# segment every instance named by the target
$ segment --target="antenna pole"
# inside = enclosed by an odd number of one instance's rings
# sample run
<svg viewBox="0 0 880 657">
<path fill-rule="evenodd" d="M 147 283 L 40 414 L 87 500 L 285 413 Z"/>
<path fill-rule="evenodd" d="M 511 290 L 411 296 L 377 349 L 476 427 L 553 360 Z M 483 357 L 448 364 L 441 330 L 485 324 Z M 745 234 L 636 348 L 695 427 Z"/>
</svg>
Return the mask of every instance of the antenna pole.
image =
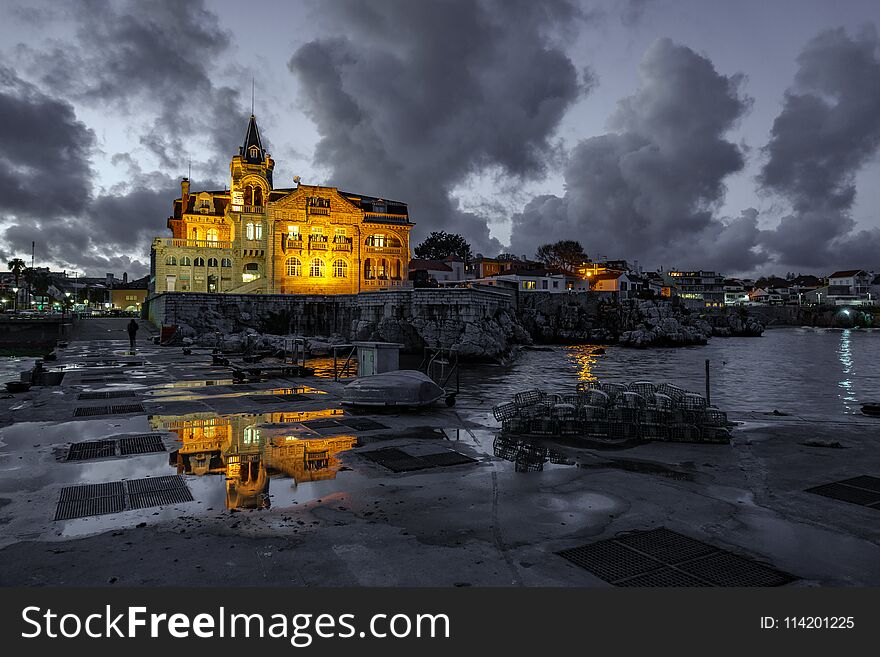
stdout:
<svg viewBox="0 0 880 657">
<path fill-rule="evenodd" d="M 255 103 L 255 77 L 252 77 L 252 115 L 254 115 Z"/>
</svg>

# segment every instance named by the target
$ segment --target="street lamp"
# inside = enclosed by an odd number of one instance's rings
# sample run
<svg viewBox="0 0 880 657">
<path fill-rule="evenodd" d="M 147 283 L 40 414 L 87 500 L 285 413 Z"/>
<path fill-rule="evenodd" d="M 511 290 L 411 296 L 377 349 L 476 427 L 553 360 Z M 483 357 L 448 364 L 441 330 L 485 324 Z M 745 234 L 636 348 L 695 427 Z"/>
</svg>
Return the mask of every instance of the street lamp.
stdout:
<svg viewBox="0 0 880 657">
<path fill-rule="evenodd" d="M 17 312 L 17 297 L 19 289 L 18 287 L 13 287 L 12 290 L 14 294 L 14 312 Z"/>
</svg>

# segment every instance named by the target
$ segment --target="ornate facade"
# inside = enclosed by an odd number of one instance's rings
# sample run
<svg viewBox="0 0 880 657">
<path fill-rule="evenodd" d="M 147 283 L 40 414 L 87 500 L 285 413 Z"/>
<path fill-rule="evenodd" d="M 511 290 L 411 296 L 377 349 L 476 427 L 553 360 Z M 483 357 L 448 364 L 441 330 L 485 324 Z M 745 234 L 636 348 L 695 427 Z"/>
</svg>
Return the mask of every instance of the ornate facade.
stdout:
<svg viewBox="0 0 880 657">
<path fill-rule="evenodd" d="M 173 237 L 154 239 L 151 251 L 151 293 L 176 292 L 279 294 L 347 294 L 405 286 L 410 256 L 409 234 L 412 226 L 405 203 L 340 191 L 332 187 L 298 184 L 291 188 L 273 188 L 274 161 L 263 148 L 255 118 L 251 115 L 243 145 L 230 162 L 230 190 L 191 192 L 188 178 L 181 181 L 181 198 L 174 201 L 172 215 L 167 221 Z"/>
</svg>

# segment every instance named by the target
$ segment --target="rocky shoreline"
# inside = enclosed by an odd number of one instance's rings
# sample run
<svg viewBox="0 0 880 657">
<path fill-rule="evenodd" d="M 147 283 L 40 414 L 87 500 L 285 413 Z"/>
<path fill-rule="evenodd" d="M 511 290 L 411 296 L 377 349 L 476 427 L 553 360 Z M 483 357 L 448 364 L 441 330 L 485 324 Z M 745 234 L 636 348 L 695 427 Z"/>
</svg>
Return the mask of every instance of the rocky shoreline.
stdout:
<svg viewBox="0 0 880 657">
<path fill-rule="evenodd" d="M 500 309 L 491 316 L 468 321 L 452 316 L 423 317 L 388 316 L 375 320 L 354 319 L 347 333 L 313 336 L 306 339 L 311 354 L 320 355 L 328 353 L 332 345 L 356 341 L 382 341 L 402 343 L 406 351 L 415 353 L 425 348 L 455 348 L 463 359 L 475 361 L 505 362 L 514 358 L 520 347 L 547 344 L 601 344 L 637 348 L 674 347 L 706 344 L 711 337 L 760 336 L 765 327 L 741 308 L 703 315 L 666 301 L 633 301 L 616 304 L 595 303 L 593 299 L 548 295 L 541 300 L 530 298 L 515 308 Z M 225 352 L 239 352 L 245 349 L 282 349 L 285 337 L 276 327 L 244 328 L 235 332 L 228 318 L 214 323 L 208 316 L 197 327 L 182 324 L 179 328 L 188 343 L 217 347 Z"/>
</svg>

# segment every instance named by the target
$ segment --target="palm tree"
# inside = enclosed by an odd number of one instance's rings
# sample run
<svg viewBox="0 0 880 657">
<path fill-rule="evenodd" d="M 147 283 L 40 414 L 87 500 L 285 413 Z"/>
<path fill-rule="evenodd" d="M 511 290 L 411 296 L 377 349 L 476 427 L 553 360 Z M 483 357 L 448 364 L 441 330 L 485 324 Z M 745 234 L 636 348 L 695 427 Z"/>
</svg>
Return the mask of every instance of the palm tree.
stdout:
<svg viewBox="0 0 880 657">
<path fill-rule="evenodd" d="M 25 262 L 20 258 L 14 258 L 8 262 L 8 268 L 13 274 L 15 278 L 15 286 L 19 288 L 19 283 L 20 277 L 22 273 L 26 266 Z"/>
</svg>

